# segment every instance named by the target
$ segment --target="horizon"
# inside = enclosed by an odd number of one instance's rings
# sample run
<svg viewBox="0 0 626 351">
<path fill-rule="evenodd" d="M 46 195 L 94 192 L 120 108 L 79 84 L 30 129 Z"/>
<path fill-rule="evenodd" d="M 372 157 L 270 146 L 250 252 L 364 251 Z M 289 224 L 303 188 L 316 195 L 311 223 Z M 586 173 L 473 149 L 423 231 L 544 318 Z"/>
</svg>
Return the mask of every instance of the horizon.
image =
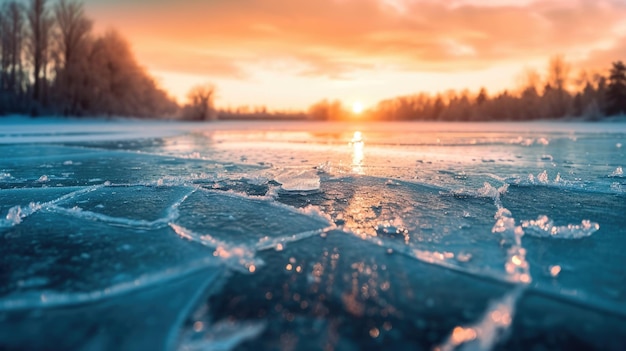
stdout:
<svg viewBox="0 0 626 351">
<path fill-rule="evenodd" d="M 271 110 L 304 110 L 322 99 L 339 100 L 347 107 L 359 105 L 366 110 L 386 99 L 423 92 L 433 94 L 453 89 L 477 91 L 484 86 L 490 93 L 515 89 L 525 68 L 544 72 L 550 58 L 558 54 L 563 55 L 576 72 L 580 69 L 606 71 L 611 62 L 626 57 L 626 4 L 616 1 L 579 1 L 572 3 L 561 1 L 525 1 L 518 5 L 511 1 L 453 1 L 443 5 L 432 1 L 372 0 L 326 0 L 309 4 L 296 4 L 283 0 L 248 1 L 245 6 L 222 0 L 204 3 L 189 0 L 148 2 L 142 0 L 118 1 L 85 0 L 86 15 L 93 19 L 97 32 L 115 28 L 128 40 L 137 59 L 170 95 L 182 103 L 188 91 L 195 85 L 209 82 L 217 86 L 216 105 L 220 108 L 247 106 L 265 106 Z"/>
</svg>

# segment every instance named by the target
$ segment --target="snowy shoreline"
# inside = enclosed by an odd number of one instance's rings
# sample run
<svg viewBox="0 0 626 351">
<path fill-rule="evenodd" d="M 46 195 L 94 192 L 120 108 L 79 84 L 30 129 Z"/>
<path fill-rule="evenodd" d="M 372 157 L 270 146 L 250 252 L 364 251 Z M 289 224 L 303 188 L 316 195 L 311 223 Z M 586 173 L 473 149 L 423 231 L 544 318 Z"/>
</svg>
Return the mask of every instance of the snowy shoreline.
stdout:
<svg viewBox="0 0 626 351">
<path fill-rule="evenodd" d="M 34 118 L 21 116 L 0 117 L 0 144 L 27 143 L 77 142 L 107 140 L 125 140 L 170 137 L 193 132 L 232 131 L 260 131 L 287 132 L 309 130 L 315 130 L 321 132 L 334 132 L 338 130 L 355 131 L 366 133 L 395 132 L 420 134 L 440 132 L 443 128 L 447 132 L 458 133 L 524 133 L 547 132 L 574 133 L 626 133 L 626 119 L 618 117 L 605 121 L 596 122 L 573 120 L 562 121 L 550 120 L 537 121 L 475 122 L 392 121 L 226 121 L 196 122 L 169 120 L 154 120 L 119 118 L 115 119 L 47 117 Z"/>
</svg>

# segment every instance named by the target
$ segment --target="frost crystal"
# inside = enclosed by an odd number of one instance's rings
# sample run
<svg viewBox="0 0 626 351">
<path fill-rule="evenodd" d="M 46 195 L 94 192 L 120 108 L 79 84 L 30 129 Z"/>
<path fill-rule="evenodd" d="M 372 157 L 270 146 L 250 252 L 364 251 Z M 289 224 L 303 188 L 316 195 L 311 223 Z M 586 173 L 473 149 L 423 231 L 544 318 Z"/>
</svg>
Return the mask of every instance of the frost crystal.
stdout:
<svg viewBox="0 0 626 351">
<path fill-rule="evenodd" d="M 600 228 L 599 224 L 588 220 L 583 220 L 579 225 L 569 224 L 566 226 L 555 226 L 552 220 L 543 214 L 536 219 L 537 220 L 522 221 L 522 226 L 527 234 L 538 237 L 549 237 L 565 239 L 577 239 L 590 236 Z"/>
<path fill-rule="evenodd" d="M 544 170 L 543 172 L 537 175 L 537 179 L 539 183 L 546 184 L 550 181 L 549 180 L 548 176 L 547 171 Z"/>
</svg>

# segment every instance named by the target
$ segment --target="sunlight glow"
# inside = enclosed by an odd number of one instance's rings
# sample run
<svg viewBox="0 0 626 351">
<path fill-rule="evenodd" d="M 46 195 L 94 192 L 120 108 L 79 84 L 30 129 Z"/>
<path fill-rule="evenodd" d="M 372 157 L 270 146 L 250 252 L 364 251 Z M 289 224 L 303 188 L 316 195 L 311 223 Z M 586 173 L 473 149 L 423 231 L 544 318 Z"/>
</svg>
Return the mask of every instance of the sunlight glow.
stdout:
<svg viewBox="0 0 626 351">
<path fill-rule="evenodd" d="M 364 108 L 363 104 L 361 102 L 357 101 L 358 102 L 354 102 L 352 106 L 352 110 L 354 114 L 360 114 L 363 112 Z"/>
</svg>

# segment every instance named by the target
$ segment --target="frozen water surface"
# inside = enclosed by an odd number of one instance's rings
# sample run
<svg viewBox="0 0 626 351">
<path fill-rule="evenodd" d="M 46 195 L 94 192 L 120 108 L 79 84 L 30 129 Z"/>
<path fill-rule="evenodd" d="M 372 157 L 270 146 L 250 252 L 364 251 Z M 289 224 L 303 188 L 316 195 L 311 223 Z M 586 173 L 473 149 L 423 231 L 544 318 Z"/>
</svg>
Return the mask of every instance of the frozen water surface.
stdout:
<svg viewBox="0 0 626 351">
<path fill-rule="evenodd" d="M 0 120 L 0 349 L 15 350 L 319 350 L 391 349 L 396 350 L 621 350 L 626 342 L 626 184 L 624 176 L 626 124 L 526 123 L 522 124 L 352 123 L 229 123 L 195 124 L 154 122 L 34 120 L 11 118 Z"/>
</svg>

